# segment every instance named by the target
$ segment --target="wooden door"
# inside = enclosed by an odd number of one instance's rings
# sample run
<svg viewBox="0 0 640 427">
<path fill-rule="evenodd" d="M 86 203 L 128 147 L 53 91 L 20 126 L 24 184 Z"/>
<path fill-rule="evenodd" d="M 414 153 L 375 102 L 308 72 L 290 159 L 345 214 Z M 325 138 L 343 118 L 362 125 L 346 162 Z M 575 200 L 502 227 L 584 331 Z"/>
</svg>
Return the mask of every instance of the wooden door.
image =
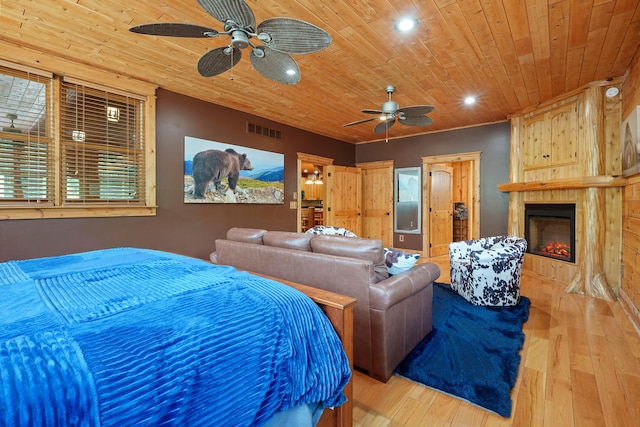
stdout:
<svg viewBox="0 0 640 427">
<path fill-rule="evenodd" d="M 358 164 L 362 171 L 362 190 L 363 194 L 362 203 L 362 237 L 369 238 L 378 239 L 383 242 L 384 247 L 393 247 L 393 164 L 390 160 L 389 162 L 374 162 L 366 164 Z"/>
<path fill-rule="evenodd" d="M 434 164 L 436 165 L 431 166 L 430 177 L 430 190 L 429 194 L 430 200 L 429 225 L 430 229 L 429 233 L 430 239 L 429 252 L 431 257 L 443 255 L 448 253 L 448 244 L 452 241 L 453 235 L 452 218 L 453 168 L 448 166 Z"/>
<path fill-rule="evenodd" d="M 325 202 L 326 220 L 325 224 L 333 226 L 342 227 L 354 233 L 359 236 L 362 234 L 361 223 L 361 195 L 362 193 L 361 172 L 360 168 L 339 166 L 328 166 L 326 169 L 325 178 L 327 182 L 327 201 Z"/>
</svg>

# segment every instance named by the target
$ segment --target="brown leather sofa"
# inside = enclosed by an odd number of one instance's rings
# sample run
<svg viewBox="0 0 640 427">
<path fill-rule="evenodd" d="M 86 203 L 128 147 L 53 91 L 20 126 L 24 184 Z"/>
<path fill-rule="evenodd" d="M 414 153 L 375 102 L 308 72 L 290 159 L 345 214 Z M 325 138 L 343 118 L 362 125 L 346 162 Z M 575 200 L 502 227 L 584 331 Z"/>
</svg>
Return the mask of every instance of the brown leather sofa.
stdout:
<svg viewBox="0 0 640 427">
<path fill-rule="evenodd" d="M 228 231 L 226 239 L 215 240 L 215 252 L 210 255 L 213 262 L 283 279 L 357 298 L 354 310 L 354 365 L 367 372 L 373 378 L 386 382 L 393 374 L 395 368 L 420 341 L 432 330 L 432 311 L 433 281 L 440 276 L 440 269 L 436 264 L 427 262 L 415 265 L 411 270 L 392 276 L 388 275 L 384 261 L 383 248 L 381 240 L 242 228 L 233 228 Z"/>
</svg>

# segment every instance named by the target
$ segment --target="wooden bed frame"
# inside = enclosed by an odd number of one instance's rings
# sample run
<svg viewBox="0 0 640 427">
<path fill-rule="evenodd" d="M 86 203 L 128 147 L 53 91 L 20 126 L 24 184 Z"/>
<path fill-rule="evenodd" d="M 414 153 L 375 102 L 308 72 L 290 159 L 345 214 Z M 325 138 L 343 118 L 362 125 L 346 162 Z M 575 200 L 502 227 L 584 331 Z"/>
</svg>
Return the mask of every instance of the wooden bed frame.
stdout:
<svg viewBox="0 0 640 427">
<path fill-rule="evenodd" d="M 339 336 L 353 372 L 353 306 L 357 300 L 354 298 L 315 288 L 285 280 L 252 272 L 254 274 L 277 281 L 292 287 L 304 293 L 314 301 L 321 308 L 328 318 Z M 318 427 L 327 427 L 331 426 L 340 427 L 351 427 L 353 422 L 353 379 L 351 379 L 344 389 L 345 396 L 347 397 L 347 402 L 333 410 L 325 410 L 318 424 Z"/>
</svg>

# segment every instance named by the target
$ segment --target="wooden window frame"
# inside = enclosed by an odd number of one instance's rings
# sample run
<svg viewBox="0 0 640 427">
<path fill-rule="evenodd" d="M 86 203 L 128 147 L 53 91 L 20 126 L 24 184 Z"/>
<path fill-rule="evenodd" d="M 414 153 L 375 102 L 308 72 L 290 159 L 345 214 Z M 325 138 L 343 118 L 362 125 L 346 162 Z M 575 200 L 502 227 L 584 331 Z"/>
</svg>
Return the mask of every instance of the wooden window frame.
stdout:
<svg viewBox="0 0 640 427">
<path fill-rule="evenodd" d="M 49 108 L 52 110 L 47 113 L 51 119 L 51 159 L 50 168 L 54 169 L 50 175 L 53 181 L 53 197 L 45 203 L 32 202 L 4 202 L 0 198 L 0 220 L 56 218 L 117 217 L 140 216 L 156 216 L 156 196 L 155 192 L 156 184 L 155 149 L 156 142 L 155 133 L 155 121 L 156 107 L 155 88 L 149 88 L 147 84 L 140 83 L 146 90 L 144 95 L 131 92 L 128 87 L 120 88 L 96 84 L 72 77 L 64 77 L 0 60 L 0 65 L 18 71 L 32 72 L 52 75 Z M 62 192 L 62 181 L 64 177 L 62 163 L 61 112 L 61 102 L 62 82 L 63 78 L 67 81 L 75 81 L 114 94 L 131 96 L 141 100 L 143 105 L 142 111 L 143 123 L 142 138 L 144 145 L 144 159 L 141 172 L 144 173 L 144 199 L 135 204 L 104 203 L 74 204 L 65 204 Z M 113 76 L 104 76 L 107 80 L 113 81 Z M 131 86 L 136 86 L 130 82 L 127 82 Z"/>
</svg>

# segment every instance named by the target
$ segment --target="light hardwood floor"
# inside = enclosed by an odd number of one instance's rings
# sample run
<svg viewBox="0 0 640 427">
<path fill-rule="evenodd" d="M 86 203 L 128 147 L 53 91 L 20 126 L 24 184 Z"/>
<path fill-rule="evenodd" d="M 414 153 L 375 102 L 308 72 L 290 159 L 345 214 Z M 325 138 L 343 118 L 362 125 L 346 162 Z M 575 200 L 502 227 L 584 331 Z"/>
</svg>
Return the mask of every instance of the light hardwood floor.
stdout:
<svg viewBox="0 0 640 427">
<path fill-rule="evenodd" d="M 563 284 L 524 271 L 521 282 L 521 293 L 531 300 L 529 320 L 524 324 L 525 339 L 518 378 L 512 393 L 513 408 L 511 417 L 507 419 L 459 400 L 394 375 L 386 385 L 359 372 L 354 373 L 354 426 L 370 427 L 453 426 L 524 426 L 547 427 L 582 426 L 640 427 L 640 336 L 619 302 L 608 302 L 565 292 Z M 438 282 L 449 283 L 448 256 L 430 259 L 440 265 L 442 272 Z"/>
</svg>

